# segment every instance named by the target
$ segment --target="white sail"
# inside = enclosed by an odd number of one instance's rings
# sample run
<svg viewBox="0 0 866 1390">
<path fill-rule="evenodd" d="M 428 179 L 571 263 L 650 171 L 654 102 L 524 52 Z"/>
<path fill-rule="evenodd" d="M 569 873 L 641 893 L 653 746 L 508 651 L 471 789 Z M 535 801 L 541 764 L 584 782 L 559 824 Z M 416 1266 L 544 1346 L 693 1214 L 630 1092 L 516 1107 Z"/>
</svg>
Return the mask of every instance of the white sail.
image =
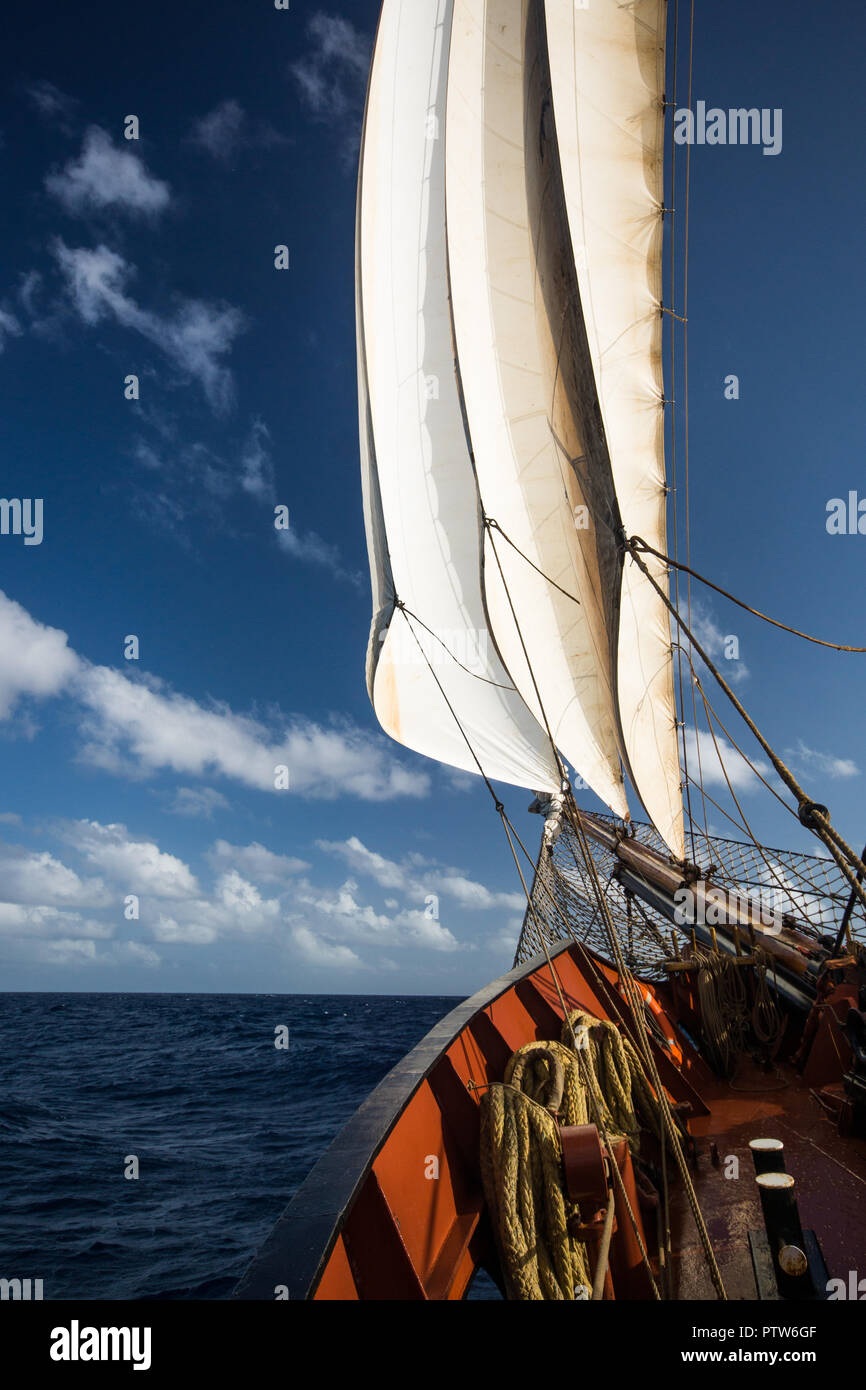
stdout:
<svg viewBox="0 0 866 1390">
<path fill-rule="evenodd" d="M 453 9 L 451 0 L 384 0 L 366 110 L 358 204 L 357 271 L 359 389 L 365 511 L 375 610 L 368 656 L 368 686 L 382 728 L 408 747 L 458 768 L 477 772 L 476 756 L 486 776 L 535 789 L 556 790 L 560 776 L 548 739 L 516 691 L 489 635 L 482 594 L 480 514 L 455 373 L 449 304 L 445 232 L 445 172 L 444 107 Z"/>
<path fill-rule="evenodd" d="M 447 105 L 447 225 L 455 338 L 469 434 L 483 507 L 509 539 L 495 530 L 485 538 L 484 578 L 489 624 L 518 690 L 576 770 L 618 815 L 628 815 L 620 763 L 611 673 L 610 620 L 616 617 L 608 599 L 619 569 L 610 539 L 599 548 L 598 515 L 615 508 L 611 478 L 589 468 L 575 397 L 580 392 L 575 292 L 571 297 L 562 283 L 573 270 L 565 216 L 549 192 L 550 173 L 538 157 L 543 92 L 533 90 L 534 55 L 527 53 L 527 6 L 524 0 L 455 0 Z"/>
<path fill-rule="evenodd" d="M 573 252 L 588 343 L 620 514 L 627 536 L 638 535 L 666 554 L 663 378 L 661 312 L 665 33 L 665 0 L 594 0 L 585 8 L 555 0 L 544 3 L 554 117 Z M 634 564 L 627 561 L 623 572 L 614 681 L 627 768 L 651 819 L 675 855 L 685 853 L 669 616 L 660 598 Z M 651 557 L 644 557 L 660 586 L 667 591 L 666 567 Z"/>
</svg>

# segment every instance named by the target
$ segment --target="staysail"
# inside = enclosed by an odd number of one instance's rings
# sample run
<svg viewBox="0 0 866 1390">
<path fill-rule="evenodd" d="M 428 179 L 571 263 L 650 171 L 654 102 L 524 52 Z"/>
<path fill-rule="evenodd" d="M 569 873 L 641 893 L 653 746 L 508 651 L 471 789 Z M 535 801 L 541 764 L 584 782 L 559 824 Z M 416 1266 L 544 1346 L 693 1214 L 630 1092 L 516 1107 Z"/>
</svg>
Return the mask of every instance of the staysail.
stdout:
<svg viewBox="0 0 866 1390">
<path fill-rule="evenodd" d="M 561 779 L 549 740 L 516 691 L 489 635 L 482 594 L 480 514 L 455 375 L 446 262 L 444 109 L 453 8 L 451 0 L 386 0 L 380 21 L 366 111 L 358 202 L 356 269 L 361 448 L 368 547 L 374 594 L 374 614 L 368 654 L 368 686 L 376 714 L 385 731 L 408 747 L 453 766 L 526 787 L 556 791 Z"/>
<path fill-rule="evenodd" d="M 359 370 L 365 504 L 375 609 L 368 660 L 370 695 L 383 728 L 413 749 L 475 771 L 470 745 L 488 775 L 542 790 L 557 786 L 559 772 L 550 742 L 618 816 L 628 816 L 623 769 L 673 852 L 684 852 L 669 621 L 664 606 L 645 578 L 623 558 L 622 535 L 639 534 L 663 552 L 665 519 L 661 329 L 663 3 L 658 0 L 593 0 L 590 10 L 545 0 L 384 0 L 368 97 L 359 192 L 357 251 Z M 420 635 L 435 663 L 409 657 Z"/>
<path fill-rule="evenodd" d="M 485 588 L 490 625 L 516 686 L 578 773 L 619 815 L 628 815 L 616 736 L 602 581 L 596 550 L 596 526 L 582 527 L 590 503 L 613 509 L 612 481 L 571 466 L 586 450 L 570 396 L 571 372 L 578 360 L 573 319 L 577 293 L 568 294 L 567 228 L 547 173 L 532 164 L 539 143 L 527 129 L 538 125 L 533 93 L 527 92 L 526 5 L 517 0 L 457 0 L 451 49 L 447 118 L 447 221 L 455 337 L 469 433 L 484 510 L 502 531 L 488 530 L 485 539 Z"/>
<path fill-rule="evenodd" d="M 586 8 L 547 0 L 544 9 L 553 109 L 573 255 L 594 378 L 622 524 L 628 536 L 638 536 L 667 554 L 662 347 L 662 239 L 666 0 L 592 0 Z M 685 853 L 669 616 L 657 593 L 634 564 L 626 564 L 622 578 L 614 670 L 624 758 L 639 795 L 656 827 L 679 858 Z M 659 560 L 643 556 L 661 589 L 667 589 L 666 569 Z"/>
</svg>

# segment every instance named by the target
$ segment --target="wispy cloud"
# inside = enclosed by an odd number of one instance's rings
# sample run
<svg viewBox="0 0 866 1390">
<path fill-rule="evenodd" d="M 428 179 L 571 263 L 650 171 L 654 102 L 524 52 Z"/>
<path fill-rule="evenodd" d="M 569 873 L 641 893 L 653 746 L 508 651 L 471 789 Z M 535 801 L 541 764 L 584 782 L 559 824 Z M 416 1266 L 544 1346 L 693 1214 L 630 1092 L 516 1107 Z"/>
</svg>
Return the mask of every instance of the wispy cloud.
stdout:
<svg viewBox="0 0 866 1390">
<path fill-rule="evenodd" d="M 93 326 L 107 319 L 140 334 L 165 354 L 184 375 L 198 380 L 209 402 L 216 411 L 225 412 L 233 401 L 233 384 L 231 374 L 222 361 L 245 326 L 244 316 L 239 309 L 225 304 L 211 304 L 202 300 L 181 299 L 173 315 L 160 315 L 140 307 L 127 291 L 127 282 L 135 274 L 134 267 L 104 244 L 94 249 L 69 247 L 59 238 L 53 248 L 73 307 L 86 325 Z"/>
<path fill-rule="evenodd" d="M 722 672 L 733 685 L 748 679 L 750 673 L 745 663 L 739 656 L 739 635 L 722 630 L 710 609 L 701 600 L 692 600 L 691 626 L 696 638 L 714 662 L 723 663 Z M 703 665 L 696 652 L 691 651 L 692 659 L 696 669 L 703 669 Z M 683 642 L 688 651 L 688 639 L 684 637 Z"/>
<path fill-rule="evenodd" d="M 206 115 L 195 121 L 189 138 L 190 142 L 206 151 L 212 158 L 223 163 L 231 163 L 241 151 L 254 148 L 270 148 L 277 145 L 287 143 L 286 139 L 267 122 L 254 122 L 235 99 L 229 99 L 222 102 Z"/>
<path fill-rule="evenodd" d="M 305 105 L 315 118 L 329 123 L 339 128 L 343 134 L 345 159 L 348 165 L 359 147 L 364 97 L 373 41 L 344 18 L 318 12 L 308 21 L 307 30 L 312 46 L 310 52 L 290 66 L 290 72 Z"/>
<path fill-rule="evenodd" d="M 79 105 L 78 101 L 64 93 L 48 80 L 39 80 L 25 88 L 26 95 L 31 104 L 44 119 L 54 122 L 67 134 L 72 133 L 76 112 Z"/>
<path fill-rule="evenodd" d="M 140 155 L 131 149 L 116 146 L 107 131 L 94 125 L 86 132 L 80 157 L 68 162 L 60 172 L 48 174 L 45 179 L 45 188 L 72 215 L 87 215 L 113 209 L 135 216 L 155 217 L 169 206 L 171 199 L 170 186 L 149 173 Z"/>
<path fill-rule="evenodd" d="M 16 337 L 21 335 L 22 329 L 20 322 L 12 312 L 0 306 L 0 354 L 4 350 L 6 342 L 9 337 Z"/>
<path fill-rule="evenodd" d="M 179 787 L 176 792 L 173 800 L 168 809 L 173 814 L 191 818 L 212 819 L 215 811 L 229 808 L 228 799 L 215 789 L 206 787 L 200 788 Z"/>
<path fill-rule="evenodd" d="M 274 501 L 274 470 L 272 457 L 269 449 L 270 435 L 266 425 L 260 418 L 256 418 L 253 422 L 242 452 L 241 463 L 241 488 L 259 501 Z"/>
<path fill-rule="evenodd" d="M 832 779 L 848 779 L 859 775 L 861 769 L 851 760 L 810 748 L 800 739 L 794 747 L 785 750 L 785 756 L 793 766 Z"/>
<path fill-rule="evenodd" d="M 346 580 L 358 587 L 362 584 L 361 574 L 348 572 L 343 566 L 340 553 L 337 547 L 324 540 L 314 531 L 297 532 L 290 526 L 277 532 L 278 541 L 282 549 L 294 559 L 329 570 L 335 577 Z"/>
</svg>

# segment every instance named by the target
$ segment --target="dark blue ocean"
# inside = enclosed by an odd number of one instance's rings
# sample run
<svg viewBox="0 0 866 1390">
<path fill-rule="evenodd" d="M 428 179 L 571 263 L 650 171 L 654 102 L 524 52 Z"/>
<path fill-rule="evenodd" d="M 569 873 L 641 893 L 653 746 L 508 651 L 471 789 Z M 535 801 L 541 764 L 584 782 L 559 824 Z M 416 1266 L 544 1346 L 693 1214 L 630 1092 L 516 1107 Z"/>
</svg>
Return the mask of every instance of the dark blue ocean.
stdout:
<svg viewBox="0 0 866 1390">
<path fill-rule="evenodd" d="M 218 995 L 0 994 L 0 1278 L 43 1278 L 44 1299 L 222 1299 L 229 1295 L 251 1257 L 306 1174 L 347 1119 L 383 1076 L 458 1001 L 441 997 Z M 289 1050 L 275 1049 L 275 1027 L 289 1027 Z M 129 1155 L 138 1157 L 139 1179 L 123 1177 Z"/>
</svg>

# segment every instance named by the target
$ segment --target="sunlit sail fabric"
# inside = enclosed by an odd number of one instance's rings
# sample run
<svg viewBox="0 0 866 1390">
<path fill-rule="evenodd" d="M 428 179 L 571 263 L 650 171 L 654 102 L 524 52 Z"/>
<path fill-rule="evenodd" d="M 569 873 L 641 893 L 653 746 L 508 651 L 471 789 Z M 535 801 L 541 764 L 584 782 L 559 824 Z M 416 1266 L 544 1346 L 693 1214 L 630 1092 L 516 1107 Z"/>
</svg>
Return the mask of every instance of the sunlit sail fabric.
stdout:
<svg viewBox="0 0 866 1390">
<path fill-rule="evenodd" d="M 553 107 L 570 234 L 589 351 L 620 514 L 627 536 L 638 535 L 666 554 L 661 300 L 662 296 L 663 112 L 666 5 L 663 0 L 592 0 L 587 8 L 546 0 L 544 7 Z M 623 571 L 614 674 L 625 762 L 655 827 L 678 857 L 685 852 L 669 617 L 661 600 L 634 564 L 628 562 Z M 646 563 L 665 592 L 668 580 L 662 563 L 647 556 Z"/>
<path fill-rule="evenodd" d="M 544 83 L 539 78 L 537 53 L 528 50 L 526 0 L 455 0 L 447 99 L 447 226 L 455 339 L 469 435 L 483 506 L 509 540 L 495 530 L 485 537 L 484 580 L 489 624 L 516 687 L 580 776 L 619 815 L 628 815 L 619 756 L 609 631 L 616 610 L 608 598 L 618 586 L 620 567 L 611 536 L 616 504 L 610 470 L 604 459 L 594 469 L 580 411 L 589 365 L 576 312 L 577 289 L 555 152 L 544 136 Z"/>
<path fill-rule="evenodd" d="M 451 0 L 384 0 L 365 117 L 358 204 L 356 268 L 360 420 L 365 513 L 374 607 L 367 667 L 369 693 L 382 728 L 406 746 L 457 768 L 477 772 L 473 751 L 487 777 L 533 788 L 556 790 L 560 777 L 548 738 L 517 693 L 489 635 L 481 587 L 481 519 L 455 374 L 446 261 L 444 104 L 453 9 Z M 413 635 L 413 628 L 429 658 L 429 667 Z"/>
</svg>

